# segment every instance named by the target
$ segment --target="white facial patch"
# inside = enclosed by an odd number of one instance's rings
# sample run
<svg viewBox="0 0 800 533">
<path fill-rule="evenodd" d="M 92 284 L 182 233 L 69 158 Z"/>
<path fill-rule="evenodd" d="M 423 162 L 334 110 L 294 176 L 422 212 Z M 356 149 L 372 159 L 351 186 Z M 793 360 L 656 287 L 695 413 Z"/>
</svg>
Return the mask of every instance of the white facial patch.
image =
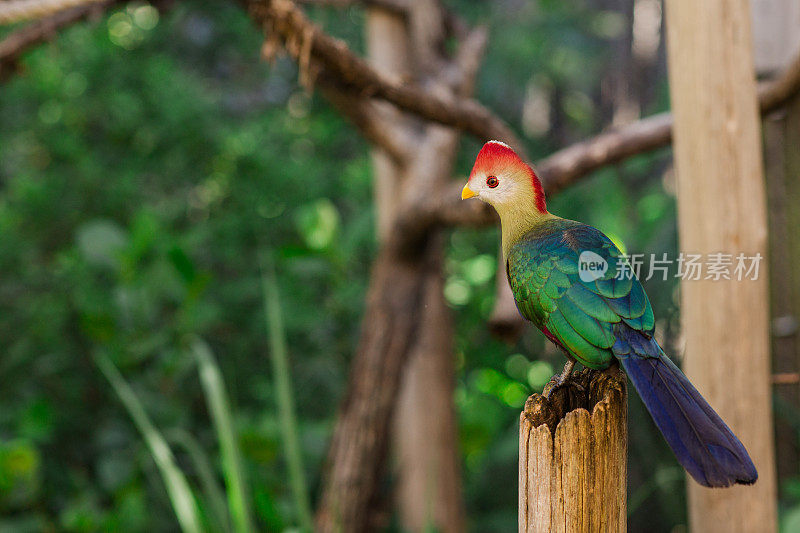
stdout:
<svg viewBox="0 0 800 533">
<path fill-rule="evenodd" d="M 469 186 L 479 194 L 479 198 L 484 201 L 493 204 L 499 204 L 513 201 L 518 192 L 519 186 L 514 180 L 507 176 L 500 174 L 495 175 L 499 182 L 498 186 L 493 188 L 489 187 L 486 183 L 488 176 L 483 176 L 480 180 L 476 179 L 476 187 Z"/>
</svg>

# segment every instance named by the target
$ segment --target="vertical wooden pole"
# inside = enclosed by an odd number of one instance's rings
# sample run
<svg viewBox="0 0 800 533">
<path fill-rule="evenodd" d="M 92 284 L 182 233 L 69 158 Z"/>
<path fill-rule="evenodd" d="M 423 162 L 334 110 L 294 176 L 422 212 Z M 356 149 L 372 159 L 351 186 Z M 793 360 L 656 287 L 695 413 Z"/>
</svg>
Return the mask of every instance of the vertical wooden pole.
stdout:
<svg viewBox="0 0 800 533">
<path fill-rule="evenodd" d="M 626 377 L 617 367 L 602 372 L 585 370 L 575 375 L 569 385 L 555 391 L 549 399 L 537 394 L 530 396 L 520 417 L 519 462 L 519 533 L 537 533 L 590 531 L 594 533 L 626 532 L 627 414 Z"/>
<path fill-rule="evenodd" d="M 706 0 L 699 2 L 668 0 L 666 6 L 670 89 L 675 120 L 674 147 L 677 178 L 680 247 L 684 253 L 703 254 L 706 265 L 714 253 L 732 254 L 734 265 L 737 254 L 767 256 L 767 224 L 759 122 L 753 61 L 750 6 L 747 0 Z M 691 530 L 699 532 L 767 532 L 776 530 L 776 496 L 770 391 L 768 283 L 766 259 L 761 260 L 757 280 L 707 279 L 682 283 L 682 320 L 686 343 L 685 372 L 704 396 L 744 442 L 761 476 L 755 486 L 726 489 L 706 489 L 689 480 L 689 510 Z"/>
</svg>

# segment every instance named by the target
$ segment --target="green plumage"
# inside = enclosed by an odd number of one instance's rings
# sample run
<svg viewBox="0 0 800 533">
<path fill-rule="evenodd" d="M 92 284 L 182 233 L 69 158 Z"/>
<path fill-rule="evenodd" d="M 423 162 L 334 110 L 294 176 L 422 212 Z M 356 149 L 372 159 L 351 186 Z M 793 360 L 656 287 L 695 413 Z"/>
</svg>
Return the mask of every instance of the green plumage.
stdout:
<svg viewBox="0 0 800 533">
<path fill-rule="evenodd" d="M 622 322 L 651 338 L 654 327 L 654 318 L 651 306 L 638 280 L 632 276 L 618 276 L 618 270 L 626 260 L 620 251 L 608 238 L 595 228 L 573 221 L 553 217 L 542 222 L 511 246 L 507 258 L 508 279 L 519 311 L 572 357 L 589 368 L 608 368 L 614 356 L 612 349 L 616 339 L 614 325 Z M 587 270 L 587 260 L 602 265 L 603 260 L 607 266 L 604 273 Z"/>
</svg>

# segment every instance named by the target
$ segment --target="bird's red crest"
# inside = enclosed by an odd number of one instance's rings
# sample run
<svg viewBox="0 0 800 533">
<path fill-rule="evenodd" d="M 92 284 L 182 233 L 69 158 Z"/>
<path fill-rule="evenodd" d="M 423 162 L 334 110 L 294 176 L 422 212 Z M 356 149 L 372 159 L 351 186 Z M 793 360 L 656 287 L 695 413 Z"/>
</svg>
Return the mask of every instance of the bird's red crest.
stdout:
<svg viewBox="0 0 800 533">
<path fill-rule="evenodd" d="M 536 209 L 543 213 L 546 213 L 546 203 L 543 189 L 540 180 L 531 167 L 524 162 L 508 145 L 499 141 L 492 140 L 484 144 L 477 157 L 470 178 L 477 172 L 489 174 L 500 171 L 496 169 L 510 168 L 522 170 L 530 176 L 531 183 L 534 190 L 536 202 Z"/>
</svg>

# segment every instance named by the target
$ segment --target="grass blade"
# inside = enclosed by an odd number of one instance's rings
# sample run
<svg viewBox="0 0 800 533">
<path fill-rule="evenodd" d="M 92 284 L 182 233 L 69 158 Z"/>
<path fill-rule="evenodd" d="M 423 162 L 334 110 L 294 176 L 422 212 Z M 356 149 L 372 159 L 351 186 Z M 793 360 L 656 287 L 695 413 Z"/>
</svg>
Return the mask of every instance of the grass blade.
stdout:
<svg viewBox="0 0 800 533">
<path fill-rule="evenodd" d="M 186 533 L 198 533 L 202 531 L 200 514 L 195 497 L 186 478 L 175 462 L 174 454 L 162 435 L 151 421 L 139 399 L 113 363 L 105 354 L 95 353 L 95 360 L 98 366 L 111 385 L 142 435 L 161 474 L 174 510 L 182 530 Z"/>
<path fill-rule="evenodd" d="M 215 530 L 230 533 L 231 528 L 227 504 L 222 488 L 219 484 L 210 460 L 195 438 L 188 432 L 180 428 L 176 428 L 165 432 L 165 436 L 169 443 L 177 450 L 183 450 L 191 461 L 194 471 L 197 476 L 205 494 L 209 509 L 215 522 Z"/>
<path fill-rule="evenodd" d="M 238 533 L 250 533 L 253 529 L 249 507 L 247 501 L 244 474 L 242 470 L 238 444 L 233 427 L 233 422 L 229 402 L 222 378 L 221 372 L 208 345 L 198 337 L 192 343 L 192 350 L 198 362 L 201 381 L 212 420 L 219 439 L 221 459 L 227 491 L 229 509 L 234 530 Z"/>
<path fill-rule="evenodd" d="M 305 531 L 312 531 L 313 522 L 306 484 L 297 427 L 287 349 L 283 325 L 277 284 L 274 273 L 270 266 L 262 276 L 266 318 L 274 377 L 281 430 L 288 466 L 290 482 L 301 525 Z"/>
</svg>

